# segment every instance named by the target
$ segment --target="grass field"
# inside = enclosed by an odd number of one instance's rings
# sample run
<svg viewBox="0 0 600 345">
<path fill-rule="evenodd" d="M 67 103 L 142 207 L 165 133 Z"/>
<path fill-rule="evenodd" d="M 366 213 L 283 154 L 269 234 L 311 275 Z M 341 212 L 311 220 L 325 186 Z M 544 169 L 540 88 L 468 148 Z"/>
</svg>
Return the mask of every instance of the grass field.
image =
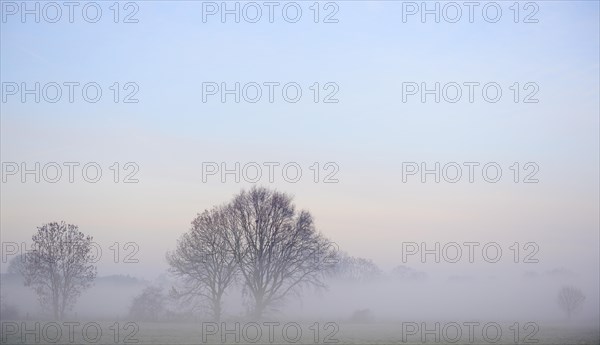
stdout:
<svg viewBox="0 0 600 345">
<path fill-rule="evenodd" d="M 473 325 L 471 337 L 469 335 L 469 328 L 464 326 L 457 328 L 455 324 L 443 323 L 436 330 L 435 323 L 427 323 L 427 330 L 415 329 L 414 324 L 388 323 L 355 324 L 347 323 L 297 323 L 292 321 L 286 322 L 254 322 L 218 324 L 214 323 L 150 323 L 81 321 L 77 323 L 40 321 L 2 321 L 0 344 L 198 344 L 402 344 L 558 344 L 562 345 L 579 344 L 600 344 L 600 336 L 598 328 L 573 326 L 569 327 L 541 324 L 537 327 L 520 325 L 518 336 L 510 324 L 497 324 L 483 332 L 483 322 L 478 326 Z"/>
</svg>

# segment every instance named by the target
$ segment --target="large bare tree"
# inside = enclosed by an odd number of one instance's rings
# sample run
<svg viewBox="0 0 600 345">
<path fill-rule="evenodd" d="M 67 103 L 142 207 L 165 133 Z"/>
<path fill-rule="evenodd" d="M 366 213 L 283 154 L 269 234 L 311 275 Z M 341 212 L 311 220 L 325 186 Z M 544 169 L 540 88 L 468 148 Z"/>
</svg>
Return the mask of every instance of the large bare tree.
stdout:
<svg viewBox="0 0 600 345">
<path fill-rule="evenodd" d="M 223 207 L 216 207 L 209 211 L 205 211 L 194 219 L 190 231 L 184 234 L 178 242 L 177 249 L 172 253 L 167 253 L 167 259 L 170 266 L 170 271 L 180 279 L 183 285 L 178 288 L 173 288 L 172 294 L 186 302 L 192 302 L 200 297 L 202 303 L 207 303 L 215 320 L 220 320 L 222 312 L 222 298 L 226 290 L 234 279 L 237 265 L 234 255 L 229 249 L 226 238 L 228 211 Z"/>
<path fill-rule="evenodd" d="M 55 319 L 62 319 L 66 311 L 72 308 L 81 292 L 90 287 L 96 275 L 96 267 L 92 262 L 94 258 L 92 250 L 92 237 L 83 235 L 76 225 L 53 222 L 39 227 L 37 233 L 32 237 L 33 243 L 33 249 L 27 253 L 20 269 L 24 277 L 25 285 L 33 287 L 37 293 L 42 307 L 51 311 Z"/>
<path fill-rule="evenodd" d="M 585 295 L 578 288 L 571 286 L 564 286 L 559 290 L 558 297 L 557 301 L 560 307 L 567 315 L 568 319 L 571 319 L 573 313 L 579 309 L 582 305 L 585 299 Z"/>
<path fill-rule="evenodd" d="M 305 286 L 324 286 L 322 279 L 323 273 L 329 269 L 336 254 L 331 249 L 331 244 L 315 229 L 312 216 L 306 211 L 297 212 L 290 196 L 261 187 L 254 187 L 250 190 L 242 192 L 234 198 L 228 208 L 227 241 L 235 257 L 244 285 L 244 290 L 251 299 L 251 314 L 256 318 L 261 318 L 266 310 L 281 303 L 289 293 L 294 292 Z"/>
</svg>

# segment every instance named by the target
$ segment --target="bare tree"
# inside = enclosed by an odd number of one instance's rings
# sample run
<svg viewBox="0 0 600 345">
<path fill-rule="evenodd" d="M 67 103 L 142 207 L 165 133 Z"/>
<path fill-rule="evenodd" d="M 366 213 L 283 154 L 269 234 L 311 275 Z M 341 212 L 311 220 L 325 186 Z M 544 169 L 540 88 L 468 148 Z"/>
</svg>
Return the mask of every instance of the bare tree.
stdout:
<svg viewBox="0 0 600 345">
<path fill-rule="evenodd" d="M 182 236 L 174 253 L 167 253 L 167 259 L 172 273 L 181 279 L 183 286 L 178 289 L 174 287 L 171 292 L 172 296 L 182 299 L 186 302 L 191 302 L 200 296 L 201 302 L 207 302 L 215 320 L 220 320 L 222 313 L 222 298 L 226 290 L 233 280 L 235 275 L 237 265 L 233 254 L 229 249 L 226 239 L 227 223 L 227 210 L 222 207 L 216 207 L 199 215 L 193 220 L 191 230 Z"/>
<path fill-rule="evenodd" d="M 12 274 L 21 274 L 23 275 L 25 268 L 25 263 L 27 259 L 27 253 L 23 253 L 18 255 L 11 259 L 7 270 L 7 273 Z"/>
<path fill-rule="evenodd" d="M 96 276 L 96 268 L 93 264 L 92 245 L 92 237 L 83 235 L 76 225 L 53 222 L 39 227 L 37 233 L 32 237 L 34 249 L 26 254 L 21 270 L 24 277 L 25 285 L 33 287 L 37 293 L 40 302 L 43 308 L 50 310 L 56 319 L 63 319 L 65 311 L 71 309 L 81 292 L 89 287 Z"/>
<path fill-rule="evenodd" d="M 142 291 L 139 295 L 134 298 L 130 307 L 129 315 L 136 321 L 158 321 L 165 313 L 165 303 L 166 297 L 159 287 L 149 286 Z"/>
<path fill-rule="evenodd" d="M 249 192 L 243 191 L 235 197 L 229 206 L 227 240 L 237 262 L 244 284 L 244 291 L 251 299 L 251 312 L 256 319 L 261 318 L 264 312 L 282 302 L 289 293 L 294 292 L 305 286 L 325 287 L 322 281 L 323 273 L 330 267 L 335 256 L 328 241 L 315 229 L 312 216 L 306 211 L 296 212 L 291 197 L 286 194 L 260 187 L 253 187 Z"/>
<path fill-rule="evenodd" d="M 573 313 L 577 311 L 582 305 L 585 299 L 585 295 L 578 288 L 571 286 L 563 286 L 559 291 L 557 300 L 560 307 L 567 315 L 568 319 L 571 319 Z"/>
<path fill-rule="evenodd" d="M 391 272 L 392 277 L 399 280 L 408 281 L 422 281 L 427 279 L 427 274 L 424 272 L 418 271 L 414 269 L 404 265 L 400 265 L 393 268 Z"/>
<path fill-rule="evenodd" d="M 376 264 L 372 260 L 358 257 L 352 257 L 345 253 L 339 254 L 339 259 L 333 270 L 330 271 L 330 276 L 340 280 L 355 282 L 368 281 L 382 277 L 382 272 Z"/>
</svg>

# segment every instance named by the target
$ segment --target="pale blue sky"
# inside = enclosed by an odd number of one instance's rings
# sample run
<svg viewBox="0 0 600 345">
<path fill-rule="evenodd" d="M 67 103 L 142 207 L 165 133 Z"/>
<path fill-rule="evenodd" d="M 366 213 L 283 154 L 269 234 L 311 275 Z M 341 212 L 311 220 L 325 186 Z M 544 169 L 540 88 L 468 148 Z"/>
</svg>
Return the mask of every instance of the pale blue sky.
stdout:
<svg viewBox="0 0 600 345">
<path fill-rule="evenodd" d="M 113 184 L 106 178 L 100 185 L 59 183 L 55 185 L 10 182 L 2 185 L 2 240 L 28 240 L 37 225 L 60 218 L 77 224 L 101 241 L 138 241 L 142 258 L 140 273 L 164 266 L 163 253 L 173 248 L 177 237 L 186 230 L 195 213 L 225 201 L 247 184 L 222 184 L 216 179 L 201 183 L 201 162 L 297 161 L 307 168 L 313 161 L 339 163 L 338 185 L 313 184 L 308 178 L 295 185 L 280 180 L 272 186 L 295 195 L 298 206 L 314 213 L 319 228 L 347 251 L 389 266 L 399 262 L 398 243 L 402 241 L 502 240 L 540 242 L 550 267 L 562 264 L 598 272 L 599 60 L 598 1 L 540 1 L 539 24 L 514 24 L 503 1 L 504 18 L 493 25 L 476 16 L 476 23 L 439 24 L 401 21 L 401 4 L 389 1 L 339 2 L 338 24 L 316 24 L 307 18 L 293 25 L 285 22 L 249 24 L 202 22 L 199 2 L 139 2 L 138 24 L 83 23 L 34 24 L 11 20 L 1 25 L 1 81 L 32 82 L 94 81 L 103 85 L 104 99 L 97 104 L 60 102 L 56 104 L 10 101 L 2 104 L 1 161 L 95 161 L 104 163 L 135 161 L 140 165 L 138 185 Z M 484 183 L 448 185 L 401 183 L 402 161 L 498 161 L 508 168 L 514 161 L 539 163 L 539 185 L 514 184 L 506 177 L 498 186 Z M 488 104 L 479 99 L 473 104 L 401 103 L 401 84 L 405 82 L 500 82 L 505 93 L 500 103 Z M 201 103 L 201 82 L 300 82 L 305 93 L 300 103 Z M 307 87 L 315 82 L 336 82 L 340 87 L 338 104 L 313 104 Z M 107 89 L 114 81 L 139 84 L 139 104 L 113 104 Z M 515 83 L 536 82 L 540 87 L 538 104 L 513 104 L 507 87 Z"/>
</svg>

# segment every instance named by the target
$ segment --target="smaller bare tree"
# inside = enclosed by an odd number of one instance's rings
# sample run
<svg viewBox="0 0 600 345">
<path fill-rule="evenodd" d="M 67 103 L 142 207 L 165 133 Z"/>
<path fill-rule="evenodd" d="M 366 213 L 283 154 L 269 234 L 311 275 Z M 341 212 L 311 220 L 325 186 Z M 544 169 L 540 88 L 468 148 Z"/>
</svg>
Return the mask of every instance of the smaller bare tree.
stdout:
<svg viewBox="0 0 600 345">
<path fill-rule="evenodd" d="M 391 272 L 392 277 L 399 280 L 406 281 L 423 281 L 427 279 L 427 274 L 424 272 L 418 271 L 414 269 L 404 265 L 400 265 L 393 268 Z"/>
<path fill-rule="evenodd" d="M 338 254 L 338 260 L 336 264 L 328 274 L 332 277 L 343 281 L 354 282 L 365 282 L 372 281 L 381 277 L 383 273 L 379 268 L 372 260 L 363 258 L 350 256 L 346 253 Z"/>
<path fill-rule="evenodd" d="M 25 269 L 25 265 L 27 258 L 27 253 L 22 253 L 12 258 L 9 264 L 7 271 L 7 273 L 12 274 L 19 274 L 24 275 Z"/>
<path fill-rule="evenodd" d="M 32 237 L 33 243 L 33 250 L 27 253 L 20 262 L 15 263 L 15 269 L 23 274 L 25 285 L 33 287 L 37 293 L 42 307 L 51 311 L 56 319 L 62 319 L 66 311 L 74 305 L 77 298 L 83 291 L 89 287 L 96 276 L 96 268 L 93 263 L 92 244 L 92 237 L 83 235 L 76 225 L 53 222 L 39 227 L 37 233 Z"/>
<path fill-rule="evenodd" d="M 155 322 L 160 320 L 165 314 L 165 303 L 166 297 L 160 288 L 155 286 L 149 286 L 133 299 L 129 313 L 130 317 L 137 321 L 146 321 Z"/>
<path fill-rule="evenodd" d="M 199 298 L 201 303 L 207 303 L 215 320 L 220 320 L 222 313 L 222 298 L 235 276 L 237 265 L 234 257 L 228 247 L 224 232 L 227 231 L 227 209 L 220 207 L 216 207 L 200 214 L 193 220 L 191 230 L 182 236 L 178 242 L 177 249 L 172 253 L 167 253 L 167 260 L 170 266 L 170 272 L 177 276 L 183 284 L 178 288 L 174 288 L 170 291 L 172 296 L 189 303 Z"/>
<path fill-rule="evenodd" d="M 559 305 L 562 310 L 566 313 L 569 320 L 571 319 L 573 313 L 577 311 L 582 305 L 585 299 L 585 296 L 580 289 L 572 286 L 563 286 L 559 291 L 557 300 Z"/>
</svg>

